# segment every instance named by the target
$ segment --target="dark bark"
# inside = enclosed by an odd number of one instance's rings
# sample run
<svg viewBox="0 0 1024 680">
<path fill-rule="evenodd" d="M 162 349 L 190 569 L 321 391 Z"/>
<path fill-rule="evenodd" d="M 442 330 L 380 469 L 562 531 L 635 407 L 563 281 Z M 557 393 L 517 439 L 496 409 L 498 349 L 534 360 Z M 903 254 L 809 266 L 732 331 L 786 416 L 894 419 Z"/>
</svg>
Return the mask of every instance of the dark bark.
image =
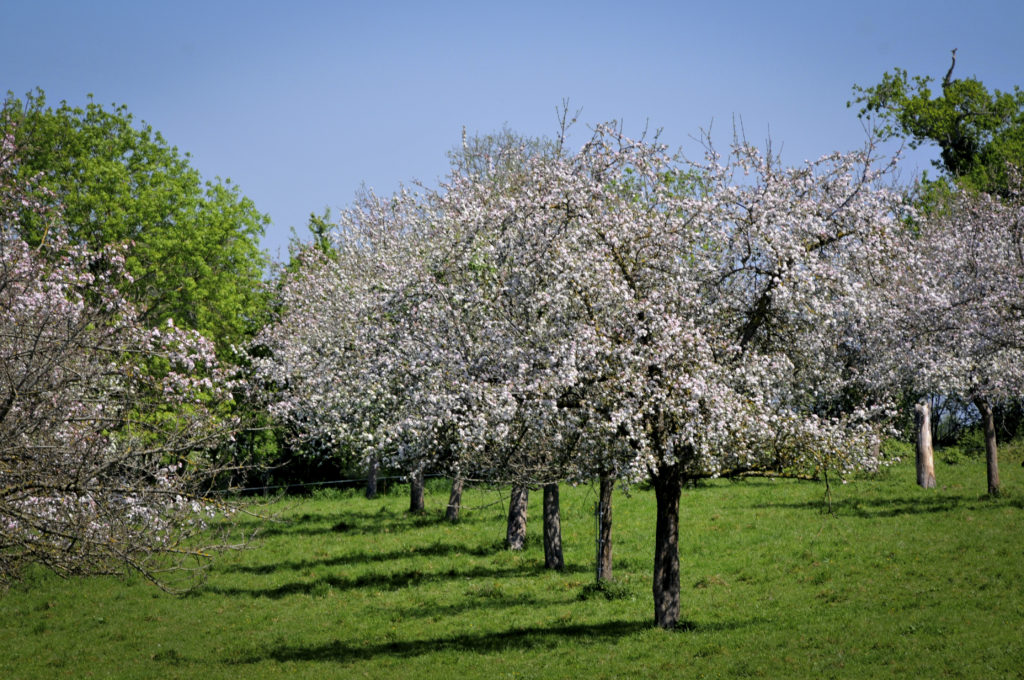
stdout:
<svg viewBox="0 0 1024 680">
<path fill-rule="evenodd" d="M 680 471 L 677 466 L 663 466 L 652 478 L 656 494 L 657 509 L 653 589 L 655 609 L 655 624 L 664 629 L 674 629 L 679 622 L 680 608 L 679 558 L 678 543 L 679 502 L 682 488 Z"/>
<path fill-rule="evenodd" d="M 597 553 L 596 576 L 598 581 L 611 581 L 613 577 L 612 552 L 612 493 L 615 481 L 614 477 L 603 474 L 600 478 L 599 495 L 599 500 L 597 512 Z"/>
<path fill-rule="evenodd" d="M 410 512 L 417 514 L 423 513 L 425 509 L 423 468 L 420 466 L 410 478 Z"/>
<path fill-rule="evenodd" d="M 557 482 L 543 486 L 543 523 L 545 562 L 545 568 L 561 571 L 564 567 L 560 525 L 559 487 Z"/>
<path fill-rule="evenodd" d="M 506 545 L 509 550 L 522 550 L 525 546 L 527 519 L 528 487 L 523 486 L 512 486 L 507 525 Z"/>
<path fill-rule="evenodd" d="M 461 506 L 461 501 L 464 485 L 464 479 L 461 474 L 457 474 L 453 479 L 450 495 L 446 511 L 446 518 L 448 522 L 455 523 L 459 521 Z"/>
<path fill-rule="evenodd" d="M 1000 492 L 1000 484 L 998 466 L 998 454 L 993 410 L 987 400 L 983 398 L 976 398 L 974 402 L 982 416 L 986 452 L 988 493 L 993 496 L 998 496 Z"/>
<path fill-rule="evenodd" d="M 366 499 L 373 499 L 377 497 L 377 483 L 380 466 L 379 460 L 375 459 L 370 463 L 365 493 Z"/>
<path fill-rule="evenodd" d="M 915 405 L 915 421 L 917 428 L 916 455 L 917 483 L 923 488 L 936 488 L 936 482 L 934 468 L 934 452 L 932 442 L 931 415 L 929 402 L 924 400 Z"/>
</svg>

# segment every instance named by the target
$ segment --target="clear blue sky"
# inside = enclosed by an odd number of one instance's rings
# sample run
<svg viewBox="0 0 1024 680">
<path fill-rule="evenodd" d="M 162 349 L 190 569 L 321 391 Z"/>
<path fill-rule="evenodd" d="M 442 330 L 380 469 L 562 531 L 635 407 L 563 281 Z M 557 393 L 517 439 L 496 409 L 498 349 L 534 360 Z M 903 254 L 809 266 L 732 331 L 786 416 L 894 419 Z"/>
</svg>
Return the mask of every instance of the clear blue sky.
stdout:
<svg viewBox="0 0 1024 680">
<path fill-rule="evenodd" d="M 275 257 L 285 257 L 291 226 L 304 235 L 308 214 L 348 204 L 362 183 L 384 194 L 413 179 L 434 185 L 447 171 L 446 151 L 459 143 L 462 129 L 485 134 L 505 126 L 532 136 L 556 132 L 556 108 L 564 98 L 582 111 L 575 141 L 583 142 L 589 124 L 621 119 L 628 134 L 662 127 L 664 140 L 694 156 L 700 151 L 691 137 L 710 125 L 722 145 L 731 139 L 733 117 L 741 117 L 748 139 L 761 143 L 770 136 L 788 163 L 861 146 L 865 134 L 854 110 L 845 108 L 853 84 L 871 85 L 895 66 L 942 80 L 953 48 L 959 48 L 956 76 L 978 76 L 987 86 L 1004 90 L 1024 84 L 1024 3 L 1019 0 L 803 2 L 518 1 L 514 2 L 280 2 L 100 0 L 0 0 L 0 86 L 19 95 L 40 86 L 50 101 L 83 105 L 89 92 L 102 104 L 122 103 L 192 157 L 194 166 L 206 177 L 230 177 L 272 220 L 263 244 Z M 930 152 L 911 155 L 906 165 L 907 176 L 927 167 Z"/>
</svg>

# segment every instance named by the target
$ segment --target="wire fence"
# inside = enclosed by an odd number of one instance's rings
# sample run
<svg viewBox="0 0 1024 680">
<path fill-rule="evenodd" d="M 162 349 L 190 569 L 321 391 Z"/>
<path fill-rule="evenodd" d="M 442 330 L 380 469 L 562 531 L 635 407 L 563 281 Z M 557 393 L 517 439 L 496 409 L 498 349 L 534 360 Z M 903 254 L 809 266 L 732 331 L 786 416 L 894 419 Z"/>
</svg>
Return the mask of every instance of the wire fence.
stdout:
<svg viewBox="0 0 1024 680">
<path fill-rule="evenodd" d="M 297 482 L 239 488 L 232 488 L 229 493 L 236 494 L 267 494 L 271 492 L 299 490 L 309 488 L 319 488 L 339 486 L 354 488 L 365 485 L 370 479 L 366 477 L 351 478 L 312 482 Z M 506 496 L 501 490 L 508 485 L 496 484 L 485 479 L 464 478 L 463 482 L 467 484 L 478 484 L 493 487 L 498 496 L 498 500 L 480 505 L 469 506 L 464 504 L 463 510 L 479 510 L 506 503 Z M 596 484 L 581 484 L 590 488 L 580 503 L 584 505 L 596 504 L 597 495 Z M 396 480 L 400 483 L 409 483 L 409 475 L 383 475 L 376 478 L 378 483 Z M 451 476 L 439 473 L 423 474 L 424 479 L 437 479 L 444 478 L 451 479 Z"/>
<path fill-rule="evenodd" d="M 246 493 L 259 492 L 266 493 L 270 491 L 289 490 L 295 490 L 312 487 L 339 486 L 349 486 L 354 487 L 367 484 L 369 478 L 352 478 L 335 480 L 312 482 L 295 482 L 272 485 L 256 486 L 231 489 L 231 493 Z M 392 475 L 390 476 L 379 476 L 375 479 L 379 482 L 389 480 L 400 480 L 407 483 L 409 477 L 402 475 Z M 434 478 L 442 478 L 446 475 L 438 474 L 425 474 L 423 479 Z"/>
</svg>

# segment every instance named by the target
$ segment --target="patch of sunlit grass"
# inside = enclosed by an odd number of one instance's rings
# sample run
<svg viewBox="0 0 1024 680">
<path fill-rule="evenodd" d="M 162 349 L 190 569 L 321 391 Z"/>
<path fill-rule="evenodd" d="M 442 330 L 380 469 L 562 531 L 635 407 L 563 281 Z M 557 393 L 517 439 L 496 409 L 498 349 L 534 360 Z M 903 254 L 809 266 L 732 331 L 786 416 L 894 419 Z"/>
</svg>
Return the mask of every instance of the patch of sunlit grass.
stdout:
<svg viewBox="0 0 1024 680">
<path fill-rule="evenodd" d="M 588 487 L 562 488 L 562 520 L 566 570 L 546 571 L 540 537 L 540 493 L 531 495 L 528 545 L 520 554 L 503 549 L 508 490 L 469 488 L 462 521 L 453 526 L 442 519 L 448 491 L 439 481 L 428 488 L 426 515 L 408 515 L 408 498 L 396 492 L 370 501 L 353 492 L 321 492 L 310 498 L 281 500 L 278 517 L 249 550 L 220 558 L 203 588 L 185 597 L 164 594 L 138 579 L 89 578 L 65 581 L 38 571 L 2 596 L 5 616 L 0 619 L 0 677 L 235 678 L 289 677 L 460 678 L 632 677 L 1020 677 L 1024 663 L 1024 599 L 1020 595 L 1024 570 L 1024 475 L 1018 465 L 1002 470 L 1006 494 L 995 500 L 984 495 L 984 463 L 969 461 L 937 469 L 940 489 L 918 490 L 912 468 L 904 464 L 884 476 L 833 487 L 830 515 L 821 485 L 781 480 L 714 481 L 684 490 L 680 509 L 681 599 L 685 626 L 673 634 L 651 627 L 654 494 L 639 487 L 616 495 L 613 518 L 614 583 L 600 589 L 593 586 L 595 491 Z"/>
</svg>

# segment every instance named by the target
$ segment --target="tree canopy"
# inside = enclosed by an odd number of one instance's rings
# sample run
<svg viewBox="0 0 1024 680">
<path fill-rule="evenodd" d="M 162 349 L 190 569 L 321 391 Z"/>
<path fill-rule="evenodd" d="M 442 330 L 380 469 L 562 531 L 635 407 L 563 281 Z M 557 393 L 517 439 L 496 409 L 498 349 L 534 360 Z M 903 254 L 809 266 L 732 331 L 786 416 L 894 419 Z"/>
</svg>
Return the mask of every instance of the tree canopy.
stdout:
<svg viewBox="0 0 1024 680">
<path fill-rule="evenodd" d="M 253 362 L 258 374 L 276 387 L 273 410 L 309 435 L 355 443 L 407 471 L 430 464 L 473 469 L 492 481 L 532 484 L 591 478 L 614 470 L 627 480 L 650 480 L 659 494 L 654 589 L 657 624 L 672 628 L 679 618 L 677 530 L 679 496 L 684 479 L 776 471 L 845 472 L 877 466 L 878 401 L 861 372 L 847 370 L 849 352 L 873 312 L 879 280 L 902 242 L 902 195 L 884 187 L 869 151 L 834 155 L 794 169 L 739 140 L 721 157 L 711 147 L 703 163 L 681 163 L 655 141 L 629 139 L 613 126 L 599 126 L 580 152 L 553 154 L 507 134 L 455 156 L 452 176 L 439 190 L 383 198 L 367 195 L 342 215 L 328 257 L 313 249 L 284 282 L 281 316 L 259 336 L 271 353 Z M 732 178 L 741 173 L 750 180 L 737 187 Z M 700 177 L 699 190 L 681 190 Z M 830 409 L 842 397 L 846 409 Z"/>
<path fill-rule="evenodd" d="M 990 90 L 976 77 L 953 79 L 957 56 L 954 48 L 951 64 L 940 85 L 941 89 L 937 94 L 932 91 L 933 78 L 929 76 L 909 76 L 906 70 L 898 68 L 883 74 L 881 82 L 869 87 L 854 86 L 855 100 L 847 105 L 862 104 L 859 117 L 877 120 L 883 137 L 905 137 L 912 148 L 931 141 L 940 147 L 940 159 L 934 162 L 946 178 L 958 181 L 965 188 L 1006 196 L 1009 190 L 1008 165 L 1019 167 L 1024 163 L 1024 92 L 1015 86 L 1012 92 Z"/>
<path fill-rule="evenodd" d="M 49 107 L 41 90 L 18 100 L 10 92 L 3 103 L 0 132 L 11 134 L 19 154 L 21 179 L 36 178 L 35 197 L 59 204 L 69 239 L 95 249 L 114 244 L 129 245 L 125 268 L 133 281 L 123 283 L 123 292 L 138 306 L 145 322 L 155 327 L 171 319 L 182 327 L 198 330 L 216 342 L 221 352 L 254 332 L 261 325 L 266 304 L 261 283 L 267 259 L 258 244 L 267 220 L 230 180 L 204 181 L 188 158 L 145 123 L 138 124 L 124 105 L 107 109 L 91 100 L 84 109 L 62 103 L 55 108 Z M 25 212 L 20 227 L 27 240 L 37 244 L 47 239 L 47 227 L 38 215 Z"/>
</svg>

